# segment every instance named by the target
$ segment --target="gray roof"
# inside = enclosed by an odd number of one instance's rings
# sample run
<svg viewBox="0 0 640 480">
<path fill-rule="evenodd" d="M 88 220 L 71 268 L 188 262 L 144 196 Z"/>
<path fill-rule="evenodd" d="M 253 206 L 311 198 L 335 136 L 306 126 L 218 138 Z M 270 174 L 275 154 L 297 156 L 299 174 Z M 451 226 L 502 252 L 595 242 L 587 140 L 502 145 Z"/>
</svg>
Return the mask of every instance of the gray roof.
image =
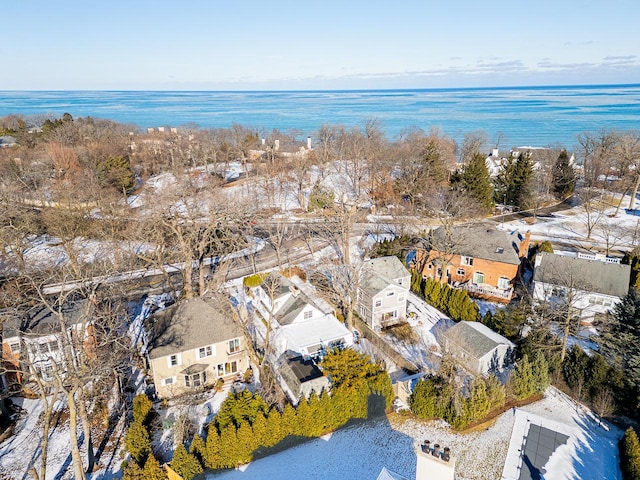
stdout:
<svg viewBox="0 0 640 480">
<path fill-rule="evenodd" d="M 289 297 L 285 303 L 273 316 L 280 325 L 287 325 L 292 323 L 293 321 L 308 304 L 313 304 L 310 299 L 300 292 L 299 292 L 294 296 Z"/>
<path fill-rule="evenodd" d="M 391 284 L 397 284 L 395 280 L 401 278 L 410 277 L 409 271 L 405 268 L 400 260 L 394 256 L 386 256 L 367 260 L 364 264 L 360 282 L 360 288 L 370 296 L 374 296 Z M 408 284 L 403 286 L 408 288 Z"/>
<path fill-rule="evenodd" d="M 398 258 L 394 256 L 385 256 L 383 257 L 376 258 L 366 261 L 364 264 L 364 268 L 381 276 L 387 279 L 392 280 L 405 277 L 410 276 L 409 272 Z"/>
<path fill-rule="evenodd" d="M 453 343 L 478 359 L 491 352 L 499 345 L 507 345 L 513 348 L 516 345 L 506 338 L 479 322 L 461 321 L 441 334 L 447 338 Z"/>
<path fill-rule="evenodd" d="M 16 144 L 16 138 L 12 136 L 6 135 L 4 136 L 0 136 L 0 144 L 2 144 L 11 145 Z"/>
<path fill-rule="evenodd" d="M 623 297 L 628 293 L 631 269 L 629 265 L 602 262 L 597 260 L 590 260 L 541 252 L 536 257 L 536 264 L 533 281 L 569 288 L 619 297 Z"/>
<path fill-rule="evenodd" d="M 2 325 L 2 334 L 3 338 L 9 338 L 19 336 L 21 333 L 30 337 L 46 336 L 60 332 L 59 316 L 47 308 L 40 308 L 40 309 L 27 312 L 22 316 L 16 314 L 8 315 Z M 62 306 L 61 311 L 67 328 L 88 320 L 85 308 L 85 301 L 69 302 Z"/>
<path fill-rule="evenodd" d="M 153 359 L 221 342 L 242 336 L 242 330 L 235 319 L 235 313 L 231 305 L 223 295 L 214 294 L 206 297 L 200 297 L 181 301 L 165 310 L 158 312 L 152 317 L 153 325 L 151 329 L 152 338 L 149 347 L 149 357 Z"/>
<path fill-rule="evenodd" d="M 444 227 L 437 228 L 433 233 L 431 248 L 437 251 L 449 251 L 460 255 L 511 264 L 520 265 L 520 260 L 518 255 L 519 243 L 519 238 L 501 230 L 497 230 L 495 226 L 484 223 L 469 225 L 451 227 L 450 236 Z"/>
</svg>

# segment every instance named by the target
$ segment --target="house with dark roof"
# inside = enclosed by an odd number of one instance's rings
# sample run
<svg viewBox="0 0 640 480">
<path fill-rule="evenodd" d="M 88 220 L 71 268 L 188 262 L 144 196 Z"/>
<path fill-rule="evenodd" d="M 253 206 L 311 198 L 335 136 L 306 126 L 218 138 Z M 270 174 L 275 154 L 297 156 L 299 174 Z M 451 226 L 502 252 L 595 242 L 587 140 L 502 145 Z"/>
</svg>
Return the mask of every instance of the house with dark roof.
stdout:
<svg viewBox="0 0 640 480">
<path fill-rule="evenodd" d="M 571 256 L 546 253 L 538 253 L 535 260 L 533 282 L 533 297 L 538 301 L 548 302 L 555 305 L 570 303 L 572 308 L 580 311 L 580 318 L 582 323 L 587 324 L 591 323 L 597 314 L 604 314 L 613 308 L 628 293 L 630 280 L 631 266 L 627 265 L 594 259 L 588 259 Z"/>
<path fill-rule="evenodd" d="M 440 340 L 444 350 L 452 354 L 460 363 L 466 369 L 472 373 L 482 375 L 501 369 L 508 365 L 511 359 L 515 344 L 506 338 L 479 322 L 461 321 L 439 334 L 442 338 Z"/>
<path fill-rule="evenodd" d="M 183 300 L 164 310 L 157 312 L 152 318 L 149 327 L 149 343 L 147 358 L 152 372 L 157 394 L 160 398 L 169 398 L 180 394 L 201 390 L 206 387 L 214 385 L 218 379 L 231 380 L 239 374 L 244 373 L 250 366 L 248 344 L 233 308 L 227 298 L 220 294 L 208 294 L 203 297 Z"/>
<path fill-rule="evenodd" d="M 375 331 L 397 324 L 406 318 L 406 306 L 410 284 L 410 273 L 396 256 L 387 256 L 369 260 L 364 263 L 360 277 L 357 302 L 357 310 L 365 323 Z"/>
<path fill-rule="evenodd" d="M 2 322 L 2 360 L 4 375 L 2 375 L 2 387 L 6 389 L 15 384 L 22 384 L 29 381 L 30 375 L 35 374 L 46 384 L 55 380 L 54 367 L 63 377 L 65 370 L 65 358 L 63 354 L 64 339 L 62 337 L 63 325 L 66 330 L 64 334 L 74 338 L 83 339 L 83 346 L 88 352 L 94 340 L 92 304 L 86 301 L 69 302 L 63 305 L 55 312 L 46 307 L 6 316 Z"/>
<path fill-rule="evenodd" d="M 313 295 L 308 284 L 298 285 L 279 273 L 273 272 L 258 286 L 251 290 L 256 301 L 252 303 L 255 309 L 265 322 L 270 324 L 272 352 L 276 359 L 286 351 L 294 352 L 306 358 L 321 355 L 324 350 L 336 345 L 348 346 L 353 344 L 353 335 L 336 317 L 334 308 L 323 300 Z"/>
<path fill-rule="evenodd" d="M 412 266 L 420 272 L 424 278 L 433 278 L 454 287 L 466 290 L 471 296 L 508 303 L 513 295 L 515 282 L 523 260 L 528 254 L 531 233 L 507 232 L 497 229 L 495 225 L 480 223 L 480 224 L 455 226 L 448 229 L 443 227 L 433 230 L 416 252 Z"/>
</svg>

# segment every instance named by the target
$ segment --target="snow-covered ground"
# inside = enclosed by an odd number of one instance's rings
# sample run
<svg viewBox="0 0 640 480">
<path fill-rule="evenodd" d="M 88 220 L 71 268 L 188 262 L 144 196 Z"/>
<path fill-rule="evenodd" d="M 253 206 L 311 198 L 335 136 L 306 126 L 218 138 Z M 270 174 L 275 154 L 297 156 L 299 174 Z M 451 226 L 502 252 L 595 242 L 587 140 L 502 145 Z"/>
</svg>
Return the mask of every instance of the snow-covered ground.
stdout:
<svg viewBox="0 0 640 480">
<path fill-rule="evenodd" d="M 425 422 L 397 415 L 357 424 L 319 439 L 315 439 L 294 448 L 258 460 L 239 469 L 207 474 L 207 479 L 236 480 L 258 479 L 273 480 L 303 478 L 310 480 L 340 479 L 345 480 L 375 480 L 383 467 L 411 479 L 415 478 L 416 456 L 413 449 L 415 444 L 427 439 L 451 448 L 452 456 L 457 457 L 456 476 L 457 480 L 500 480 L 506 460 L 515 461 L 510 450 L 512 431 L 519 418 L 540 418 L 548 424 L 555 422 L 573 435 L 566 446 L 559 448 L 549 461 L 545 478 L 561 480 L 614 480 L 619 478 L 617 440 L 623 432 L 609 425 L 600 426 L 593 415 L 553 388 L 549 388 L 545 400 L 502 414 L 492 425 L 474 433 L 456 434 L 443 422 Z"/>
</svg>

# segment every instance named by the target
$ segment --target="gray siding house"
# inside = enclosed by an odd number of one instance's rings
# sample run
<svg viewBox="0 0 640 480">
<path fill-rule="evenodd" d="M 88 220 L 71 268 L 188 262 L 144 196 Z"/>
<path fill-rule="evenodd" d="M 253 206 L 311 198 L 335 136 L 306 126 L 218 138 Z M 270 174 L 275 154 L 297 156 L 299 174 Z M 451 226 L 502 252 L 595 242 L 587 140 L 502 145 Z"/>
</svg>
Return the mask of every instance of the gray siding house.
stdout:
<svg viewBox="0 0 640 480">
<path fill-rule="evenodd" d="M 366 261 L 363 267 L 358 294 L 357 310 L 365 323 L 375 331 L 394 325 L 406 318 L 406 305 L 410 284 L 410 274 L 397 257 L 387 256 Z"/>
<path fill-rule="evenodd" d="M 451 353 L 469 372 L 480 375 L 485 375 L 493 371 L 500 370 L 507 366 L 516 344 L 479 322 L 461 321 L 441 334 L 441 344 L 446 352 Z"/>
</svg>

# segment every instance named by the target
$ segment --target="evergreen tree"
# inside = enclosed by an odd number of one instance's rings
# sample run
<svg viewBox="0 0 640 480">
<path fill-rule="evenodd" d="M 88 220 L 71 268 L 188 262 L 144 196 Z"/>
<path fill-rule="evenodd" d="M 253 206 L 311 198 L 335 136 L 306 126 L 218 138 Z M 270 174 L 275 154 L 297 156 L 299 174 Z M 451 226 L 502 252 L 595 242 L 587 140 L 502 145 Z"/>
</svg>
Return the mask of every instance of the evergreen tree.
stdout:
<svg viewBox="0 0 640 480">
<path fill-rule="evenodd" d="M 578 388 L 581 389 L 585 384 L 585 379 L 588 371 L 589 359 L 588 355 L 577 345 L 573 345 L 562 363 L 562 371 L 565 381 L 570 388 L 574 389 Z"/>
<path fill-rule="evenodd" d="M 368 355 L 361 353 L 349 348 L 341 349 L 337 349 L 330 351 L 324 358 L 321 364 L 322 368 L 331 381 L 332 389 L 337 388 L 343 385 L 349 387 L 364 380 L 368 376 L 377 374 L 380 368 L 371 363 Z"/>
<path fill-rule="evenodd" d="M 268 405 L 257 393 L 253 394 L 248 390 L 231 394 L 224 400 L 216 417 L 216 422 L 220 430 L 231 424 L 239 427 L 245 420 L 252 424 L 259 413 L 264 413 L 268 411 Z"/>
<path fill-rule="evenodd" d="M 309 436 L 314 437 L 318 437 L 325 433 L 326 425 L 326 420 L 320 417 L 321 413 L 321 409 L 320 400 L 319 396 L 314 392 L 312 392 L 309 399 L 310 423 L 308 427 L 309 429 Z"/>
<path fill-rule="evenodd" d="M 197 458 L 201 465 L 205 466 L 205 458 L 207 449 L 205 443 L 200 435 L 196 433 L 193 438 L 190 444 L 189 449 L 189 453 L 193 455 Z"/>
<path fill-rule="evenodd" d="M 203 472 L 203 468 L 195 457 L 187 452 L 183 444 L 180 444 L 176 449 L 170 464 L 171 468 L 185 480 L 191 480 L 194 476 Z"/>
<path fill-rule="evenodd" d="M 490 410 L 491 403 L 489 398 L 485 381 L 481 377 L 472 384 L 468 405 L 468 417 L 470 422 L 472 422 L 484 418 Z"/>
<path fill-rule="evenodd" d="M 543 394 L 550 384 L 549 367 L 546 358 L 542 352 L 538 350 L 535 354 L 532 366 L 532 374 L 536 392 Z"/>
<path fill-rule="evenodd" d="M 526 209 L 531 205 L 533 198 L 533 185 L 534 171 L 529 152 L 523 152 L 516 158 L 510 158 L 502 171 L 496 179 L 495 184 L 496 188 L 495 193 L 496 197 L 496 201 L 501 202 L 505 201 L 508 205 L 516 206 L 521 209 Z"/>
<path fill-rule="evenodd" d="M 486 158 L 480 153 L 475 153 L 465 166 L 461 175 L 461 182 L 463 190 L 473 199 L 483 213 L 488 214 L 493 204 L 493 187 L 486 164 Z"/>
<path fill-rule="evenodd" d="M 138 464 L 135 460 L 130 460 L 126 465 L 123 471 L 123 475 L 122 480 L 145 480 L 144 471 Z"/>
<path fill-rule="evenodd" d="M 512 375 L 513 387 L 516 398 L 523 399 L 530 397 L 535 393 L 536 387 L 534 380 L 531 363 L 529 361 L 527 355 L 524 355 L 521 360 L 517 363 L 516 367 Z"/>
<path fill-rule="evenodd" d="M 303 395 L 299 401 L 296 411 L 296 420 L 294 429 L 293 434 L 299 436 L 311 436 L 310 433 L 313 429 L 311 428 L 313 422 L 312 413 L 307 400 Z"/>
<path fill-rule="evenodd" d="M 207 468 L 219 468 L 221 464 L 220 435 L 214 424 L 211 424 L 208 430 L 208 435 L 207 435 L 205 452 L 203 456 L 204 464 Z"/>
<path fill-rule="evenodd" d="M 570 165 L 569 160 L 570 160 L 566 150 L 562 150 L 555 163 L 553 169 L 553 191 L 556 198 L 563 199 L 573 194 L 576 182 L 576 176 L 574 168 Z"/>
<path fill-rule="evenodd" d="M 631 269 L 630 286 L 636 289 L 636 290 L 640 290 L 640 249 L 637 247 L 631 251 L 625 253 L 621 262 L 623 264 L 630 265 Z"/>
<path fill-rule="evenodd" d="M 495 375 L 491 375 L 486 378 L 485 382 L 487 389 L 487 395 L 489 400 L 490 410 L 504 405 L 506 398 L 505 389 L 499 379 Z"/>
<path fill-rule="evenodd" d="M 124 439 L 125 447 L 132 457 L 134 459 L 140 464 L 144 464 L 146 458 L 151 452 L 151 446 L 149 434 L 146 427 L 142 423 L 134 421 L 130 426 Z"/>
<path fill-rule="evenodd" d="M 257 447 L 263 446 L 267 446 L 269 443 L 268 437 L 270 436 L 267 425 L 267 417 L 261 412 L 256 418 L 252 426 L 253 433 L 255 441 Z"/>
<path fill-rule="evenodd" d="M 607 324 L 603 326 L 603 332 L 599 338 L 600 350 L 604 356 L 612 361 L 616 367 L 622 370 L 631 388 L 636 393 L 636 409 L 640 404 L 640 294 L 637 289 L 631 288 L 628 293 L 614 308 Z"/>
<path fill-rule="evenodd" d="M 142 424 L 146 424 L 149 415 L 153 407 L 152 402 L 146 394 L 142 393 L 135 396 L 133 400 L 133 421 Z"/>
<path fill-rule="evenodd" d="M 284 429 L 283 426 L 282 416 L 278 410 L 272 409 L 269 413 L 267 417 L 267 430 L 269 433 L 266 438 L 264 445 L 266 447 L 271 447 L 276 445 L 285 438 L 287 434 Z"/>
<path fill-rule="evenodd" d="M 621 460 L 620 458 L 621 468 L 625 479 L 630 480 L 640 480 L 640 443 L 636 431 L 631 427 L 629 427 L 620 441 L 620 448 Z"/>
<path fill-rule="evenodd" d="M 236 431 L 236 435 L 237 441 L 235 451 L 237 465 L 244 464 L 251 462 L 252 458 L 252 453 L 257 449 L 258 445 L 256 444 L 252 429 L 248 422 L 244 422 Z"/>
<path fill-rule="evenodd" d="M 167 476 L 164 470 L 154 455 L 149 455 L 145 463 L 143 471 L 143 476 L 144 480 L 166 480 Z"/>
<path fill-rule="evenodd" d="M 220 431 L 219 442 L 219 449 L 220 455 L 219 468 L 235 468 L 238 464 L 238 459 L 236 453 L 236 445 L 238 444 L 236 427 L 231 423 Z"/>
<path fill-rule="evenodd" d="M 285 437 L 291 435 L 293 435 L 296 430 L 296 426 L 297 420 L 296 415 L 296 411 L 291 404 L 287 403 L 284 408 L 281 419 L 281 423 L 283 432 Z"/>
</svg>

